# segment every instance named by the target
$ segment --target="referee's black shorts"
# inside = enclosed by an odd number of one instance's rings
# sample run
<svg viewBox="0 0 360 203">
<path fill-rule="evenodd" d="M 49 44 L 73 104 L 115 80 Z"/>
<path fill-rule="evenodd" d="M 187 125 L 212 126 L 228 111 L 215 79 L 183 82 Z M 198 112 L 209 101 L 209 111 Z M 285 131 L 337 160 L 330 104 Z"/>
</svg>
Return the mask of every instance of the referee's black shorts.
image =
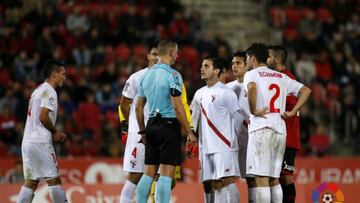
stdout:
<svg viewBox="0 0 360 203">
<path fill-rule="evenodd" d="M 160 164 L 175 165 L 173 166 L 180 165 L 181 159 L 181 126 L 176 118 L 157 118 L 151 117 L 148 122 L 145 130 L 146 134 L 145 155 L 145 165 L 158 165 Z"/>
</svg>

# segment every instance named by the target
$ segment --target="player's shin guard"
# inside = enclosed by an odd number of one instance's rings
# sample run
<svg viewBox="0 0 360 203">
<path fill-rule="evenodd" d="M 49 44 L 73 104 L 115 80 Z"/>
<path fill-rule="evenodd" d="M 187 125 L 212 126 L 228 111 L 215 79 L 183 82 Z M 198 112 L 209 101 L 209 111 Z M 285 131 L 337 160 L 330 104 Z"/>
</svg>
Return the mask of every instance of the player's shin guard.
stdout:
<svg viewBox="0 0 360 203">
<path fill-rule="evenodd" d="M 283 199 L 283 194 L 282 189 L 280 184 L 278 184 L 278 185 L 270 187 L 271 193 L 271 202 L 274 203 L 282 203 Z"/>
<path fill-rule="evenodd" d="M 48 186 L 48 191 L 51 199 L 53 203 L 66 203 L 68 202 L 66 196 L 66 195 L 61 185 L 55 185 L 51 186 Z"/>
<path fill-rule="evenodd" d="M 124 186 L 120 195 L 120 203 L 132 203 L 133 197 L 135 192 L 136 186 L 135 184 L 128 180 L 127 180 Z"/>
<path fill-rule="evenodd" d="M 296 195 L 296 191 L 294 183 L 287 185 L 282 185 L 283 195 L 283 203 L 295 203 Z"/>
<path fill-rule="evenodd" d="M 171 186 L 172 178 L 171 178 L 167 176 L 160 176 L 157 183 L 156 187 L 155 202 L 160 203 L 168 203 L 170 202 L 171 190 Z"/>
<path fill-rule="evenodd" d="M 18 196 L 17 203 L 31 203 L 34 196 L 34 190 L 33 190 L 30 188 L 23 186 L 22 186 Z"/>
<path fill-rule="evenodd" d="M 153 179 L 152 177 L 145 175 L 143 175 L 140 180 L 136 188 L 136 195 L 137 203 L 145 203 L 147 202 Z"/>
</svg>

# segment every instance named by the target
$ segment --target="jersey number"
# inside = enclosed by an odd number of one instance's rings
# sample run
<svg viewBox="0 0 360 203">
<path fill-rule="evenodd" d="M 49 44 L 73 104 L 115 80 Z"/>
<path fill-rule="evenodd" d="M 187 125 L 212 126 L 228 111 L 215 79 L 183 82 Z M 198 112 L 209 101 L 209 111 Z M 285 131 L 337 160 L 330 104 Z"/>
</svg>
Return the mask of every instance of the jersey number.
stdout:
<svg viewBox="0 0 360 203">
<path fill-rule="evenodd" d="M 57 164 L 56 157 L 55 159 L 55 154 L 53 153 L 51 153 L 54 163 Z"/>
<path fill-rule="evenodd" d="M 135 158 L 136 158 L 137 148 L 135 147 L 132 152 L 132 154 L 134 157 Z"/>
<path fill-rule="evenodd" d="M 275 102 L 278 98 L 280 94 L 280 87 L 276 84 L 272 84 L 269 86 L 269 90 L 271 90 L 275 89 L 275 93 L 271 99 L 270 102 L 270 112 L 273 113 L 280 113 L 280 109 L 279 108 L 275 108 L 274 105 Z"/>
</svg>

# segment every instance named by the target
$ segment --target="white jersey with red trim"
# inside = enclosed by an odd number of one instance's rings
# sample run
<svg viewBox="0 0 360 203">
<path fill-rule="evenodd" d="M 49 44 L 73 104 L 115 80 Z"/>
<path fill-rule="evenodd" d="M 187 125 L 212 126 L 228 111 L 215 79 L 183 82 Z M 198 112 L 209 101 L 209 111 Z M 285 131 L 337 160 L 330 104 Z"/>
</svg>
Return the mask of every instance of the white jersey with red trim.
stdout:
<svg viewBox="0 0 360 203">
<path fill-rule="evenodd" d="M 240 110 L 240 108 L 235 93 L 220 82 L 210 87 L 205 86 L 195 93 L 191 107 L 192 111 L 200 111 L 201 113 L 199 124 L 200 129 L 199 132 L 199 149 L 204 154 L 208 154 L 227 151 L 237 151 L 238 149 L 237 137 L 235 133 L 234 122 L 232 118 L 232 114 Z"/>
<path fill-rule="evenodd" d="M 265 115 L 266 118 L 254 116 L 251 113 L 250 118 L 249 133 L 259 129 L 267 127 L 272 129 L 276 131 L 280 134 L 286 135 L 283 127 L 285 123 L 281 116 L 285 111 L 286 103 L 286 99 L 287 95 L 291 94 L 297 96 L 300 90 L 304 85 L 292 79 L 286 75 L 282 73 L 275 71 L 264 66 L 265 67 L 259 67 L 247 72 L 244 77 L 244 85 L 247 92 L 249 83 L 256 83 L 256 92 L 257 96 L 256 101 L 256 109 L 267 108 L 270 113 Z"/>
<path fill-rule="evenodd" d="M 144 68 L 144 69 L 138 71 L 132 74 L 127 80 L 122 93 L 123 96 L 129 99 L 132 99 L 132 103 L 130 108 L 128 124 L 129 129 L 129 133 L 133 132 L 137 134 L 139 130 L 138 124 L 137 122 L 135 110 L 136 104 L 136 96 L 138 92 L 139 83 L 140 79 L 148 70 L 148 68 Z M 144 117 L 145 123 L 146 123 L 148 119 L 148 106 L 149 105 L 145 104 L 144 109 L 145 114 L 144 112 L 145 119 Z"/>
<path fill-rule="evenodd" d="M 229 89 L 233 90 L 236 95 L 237 96 L 240 107 L 241 112 L 243 116 L 245 119 L 241 127 L 240 136 L 239 134 L 240 138 L 239 141 L 244 137 L 248 135 L 248 124 L 247 122 L 250 118 L 250 112 L 249 108 L 248 101 L 244 85 L 236 80 L 226 84 L 226 85 Z M 240 146 L 242 144 L 247 144 L 239 142 Z"/>
<path fill-rule="evenodd" d="M 41 108 L 46 108 L 50 110 L 49 114 L 49 118 L 51 119 L 53 125 L 55 125 L 56 120 L 57 116 L 57 109 L 58 105 L 57 98 L 57 94 L 54 88 L 48 83 L 44 82 L 37 87 L 32 94 L 28 106 L 28 112 L 25 126 L 23 139 L 22 142 L 25 143 L 47 143 L 52 144 L 52 137 L 51 133 L 41 122 L 39 116 L 40 116 Z"/>
</svg>

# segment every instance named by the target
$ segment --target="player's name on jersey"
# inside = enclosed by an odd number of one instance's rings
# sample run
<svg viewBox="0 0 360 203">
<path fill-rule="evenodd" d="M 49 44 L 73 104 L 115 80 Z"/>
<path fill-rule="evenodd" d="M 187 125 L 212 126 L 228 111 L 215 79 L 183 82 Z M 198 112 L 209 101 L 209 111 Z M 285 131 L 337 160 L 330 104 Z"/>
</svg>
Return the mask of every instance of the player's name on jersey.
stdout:
<svg viewBox="0 0 360 203">
<path fill-rule="evenodd" d="M 262 77 L 271 77 L 282 78 L 283 77 L 281 73 L 273 73 L 262 71 L 263 72 L 259 72 L 259 76 Z"/>
</svg>

